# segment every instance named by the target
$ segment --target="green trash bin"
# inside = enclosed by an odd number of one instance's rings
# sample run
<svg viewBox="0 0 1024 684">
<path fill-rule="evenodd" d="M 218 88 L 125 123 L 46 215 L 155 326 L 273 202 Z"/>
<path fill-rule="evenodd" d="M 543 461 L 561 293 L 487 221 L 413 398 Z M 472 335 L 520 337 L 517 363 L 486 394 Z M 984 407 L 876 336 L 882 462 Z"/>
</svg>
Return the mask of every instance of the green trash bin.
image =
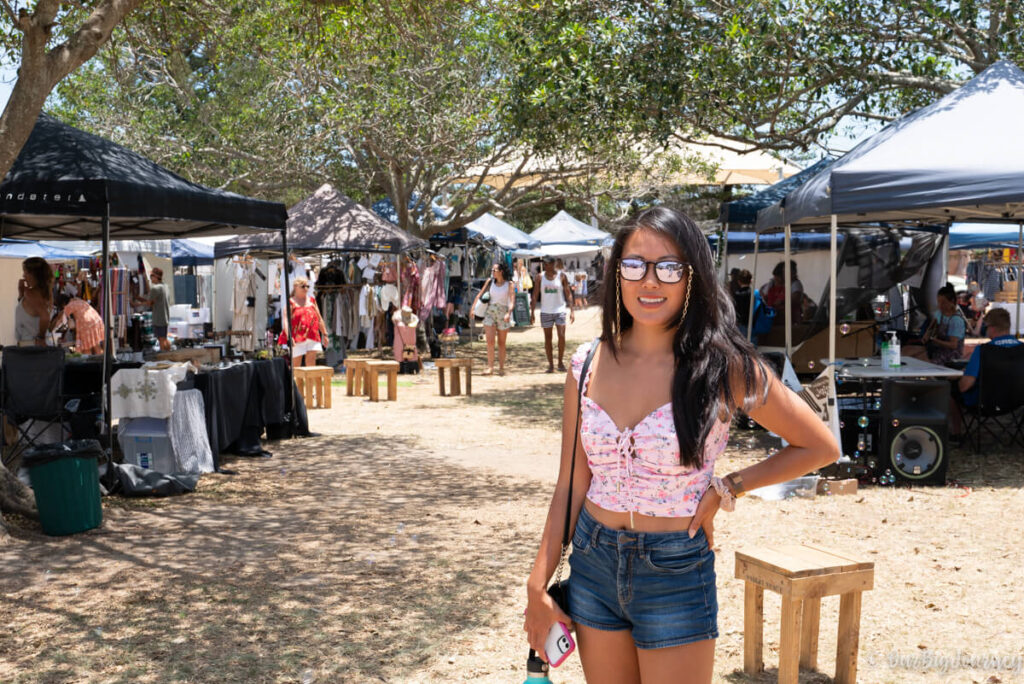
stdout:
<svg viewBox="0 0 1024 684">
<path fill-rule="evenodd" d="M 530 306 L 529 293 L 525 292 L 517 292 L 515 298 L 515 304 L 513 312 L 513 318 L 516 327 L 524 327 L 530 325 Z"/>
<path fill-rule="evenodd" d="M 50 536 L 68 535 L 98 527 L 102 521 L 102 512 L 98 474 L 98 460 L 105 456 L 98 440 L 75 440 L 67 442 L 39 446 L 27 451 L 23 458 L 23 465 L 28 468 L 43 531 Z"/>
</svg>

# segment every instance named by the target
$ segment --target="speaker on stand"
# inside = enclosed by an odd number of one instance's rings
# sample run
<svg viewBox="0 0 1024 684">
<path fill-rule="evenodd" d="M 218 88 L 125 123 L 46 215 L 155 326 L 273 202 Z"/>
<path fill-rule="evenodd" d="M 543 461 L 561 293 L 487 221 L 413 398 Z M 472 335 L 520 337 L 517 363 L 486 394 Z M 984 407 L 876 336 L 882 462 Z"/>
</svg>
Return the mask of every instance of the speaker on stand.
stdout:
<svg viewBox="0 0 1024 684">
<path fill-rule="evenodd" d="M 948 416 L 950 385 L 946 380 L 889 379 L 883 384 L 878 456 L 880 469 L 892 471 L 896 484 L 945 486 L 948 463 Z"/>
</svg>

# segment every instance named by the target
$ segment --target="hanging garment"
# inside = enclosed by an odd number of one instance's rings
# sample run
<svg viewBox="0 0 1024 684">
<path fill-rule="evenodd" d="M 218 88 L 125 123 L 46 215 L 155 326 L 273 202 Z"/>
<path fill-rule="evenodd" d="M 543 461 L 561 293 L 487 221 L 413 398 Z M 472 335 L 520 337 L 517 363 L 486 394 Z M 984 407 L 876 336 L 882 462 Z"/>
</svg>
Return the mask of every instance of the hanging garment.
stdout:
<svg viewBox="0 0 1024 684">
<path fill-rule="evenodd" d="M 255 300 L 256 296 L 255 271 L 253 263 L 236 265 L 236 276 L 234 282 L 232 331 L 248 331 L 254 334 L 232 337 L 232 345 L 243 351 L 252 352 L 255 347 Z"/>
</svg>

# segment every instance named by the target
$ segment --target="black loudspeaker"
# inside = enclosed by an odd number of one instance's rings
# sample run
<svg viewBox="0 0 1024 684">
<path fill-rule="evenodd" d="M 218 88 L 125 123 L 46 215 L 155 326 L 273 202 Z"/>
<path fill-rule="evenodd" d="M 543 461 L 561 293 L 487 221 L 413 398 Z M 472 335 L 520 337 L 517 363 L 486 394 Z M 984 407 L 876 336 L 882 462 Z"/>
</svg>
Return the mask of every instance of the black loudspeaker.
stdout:
<svg viewBox="0 0 1024 684">
<path fill-rule="evenodd" d="M 948 442 L 948 417 L 950 386 L 947 380 L 931 380 L 889 379 L 883 384 L 879 448 L 878 453 L 881 468 L 891 470 L 897 484 L 945 486 L 949 455 Z"/>
</svg>

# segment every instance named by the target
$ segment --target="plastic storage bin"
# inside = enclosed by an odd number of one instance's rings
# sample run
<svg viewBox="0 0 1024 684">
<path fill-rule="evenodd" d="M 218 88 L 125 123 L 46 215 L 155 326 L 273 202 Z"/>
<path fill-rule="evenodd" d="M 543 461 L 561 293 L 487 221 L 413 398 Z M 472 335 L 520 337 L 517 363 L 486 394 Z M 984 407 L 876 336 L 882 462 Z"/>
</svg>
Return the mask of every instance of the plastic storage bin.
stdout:
<svg viewBox="0 0 1024 684">
<path fill-rule="evenodd" d="M 176 463 L 168 429 L 168 420 L 156 418 L 136 418 L 122 420 L 118 430 L 118 437 L 125 463 L 167 474 L 176 472 Z"/>
<path fill-rule="evenodd" d="M 98 527 L 102 522 L 102 512 L 97 465 L 97 460 L 105 456 L 98 440 L 78 440 L 67 442 L 38 446 L 26 452 L 22 462 L 29 472 L 43 531 L 50 536 L 68 535 Z"/>
</svg>

